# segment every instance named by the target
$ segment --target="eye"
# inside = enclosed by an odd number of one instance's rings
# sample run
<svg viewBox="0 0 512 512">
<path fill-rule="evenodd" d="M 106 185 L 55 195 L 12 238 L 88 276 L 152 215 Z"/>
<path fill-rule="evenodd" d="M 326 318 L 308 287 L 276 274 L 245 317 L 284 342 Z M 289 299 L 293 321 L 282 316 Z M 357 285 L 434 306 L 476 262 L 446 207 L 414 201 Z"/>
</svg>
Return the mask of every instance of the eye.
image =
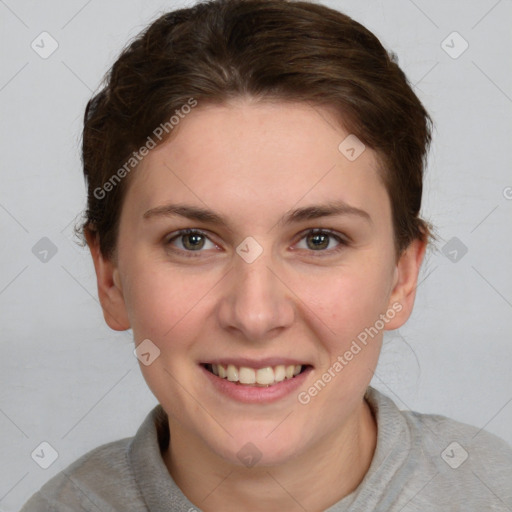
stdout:
<svg viewBox="0 0 512 512">
<path fill-rule="evenodd" d="M 214 249 L 219 247 L 213 243 L 205 233 L 196 229 L 183 229 L 171 235 L 165 242 L 165 246 L 170 248 L 172 251 L 188 257 L 200 256 L 202 249 Z M 312 229 L 302 234 L 299 243 L 305 240 L 307 247 L 301 247 L 297 245 L 299 249 L 317 253 L 312 256 L 327 256 L 340 251 L 350 243 L 345 239 L 341 235 L 326 229 Z M 336 241 L 338 245 L 330 248 L 332 240 Z M 210 247 L 206 246 L 209 242 Z"/>
<path fill-rule="evenodd" d="M 326 253 L 331 254 L 342 250 L 346 246 L 348 245 L 348 241 L 338 234 L 324 229 L 312 229 L 305 233 L 300 241 L 305 240 L 306 245 L 305 249 L 311 252 L 318 252 L 313 256 L 324 256 Z M 333 239 L 339 244 L 333 248 L 329 248 Z M 297 247 L 304 250 L 304 247 Z"/>
<path fill-rule="evenodd" d="M 185 253 L 202 252 L 201 249 L 205 248 L 205 244 L 210 243 L 211 247 L 206 247 L 206 249 L 211 248 L 215 248 L 218 246 L 209 240 L 206 234 L 201 231 L 192 229 L 185 229 L 179 231 L 169 238 L 165 243 L 166 246 L 171 246 L 176 247 L 173 242 L 177 242 L 178 249 L 171 249 L 174 251 L 183 253 L 187 256 L 196 256 L 194 255 Z"/>
</svg>

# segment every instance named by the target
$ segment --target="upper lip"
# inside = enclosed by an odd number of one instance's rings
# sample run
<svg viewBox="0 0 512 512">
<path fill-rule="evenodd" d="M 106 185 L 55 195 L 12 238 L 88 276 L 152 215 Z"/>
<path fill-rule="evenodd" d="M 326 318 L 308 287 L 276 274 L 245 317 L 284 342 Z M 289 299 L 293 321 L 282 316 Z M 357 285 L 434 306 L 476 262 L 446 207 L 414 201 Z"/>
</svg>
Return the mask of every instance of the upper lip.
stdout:
<svg viewBox="0 0 512 512">
<path fill-rule="evenodd" d="M 268 367 L 274 367 L 280 365 L 288 366 L 291 365 L 297 365 L 308 366 L 309 363 L 290 358 L 276 357 L 271 357 L 259 359 L 237 358 L 215 358 L 204 362 L 201 364 L 221 364 L 225 366 L 231 364 L 237 367 L 246 367 L 258 369 Z"/>
</svg>

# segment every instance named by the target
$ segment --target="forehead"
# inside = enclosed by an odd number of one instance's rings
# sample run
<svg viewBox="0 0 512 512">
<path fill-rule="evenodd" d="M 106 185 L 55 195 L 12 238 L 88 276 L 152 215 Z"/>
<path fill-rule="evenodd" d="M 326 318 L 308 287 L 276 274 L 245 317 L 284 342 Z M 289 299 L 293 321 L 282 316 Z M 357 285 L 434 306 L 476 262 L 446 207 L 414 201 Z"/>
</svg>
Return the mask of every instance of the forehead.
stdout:
<svg viewBox="0 0 512 512">
<path fill-rule="evenodd" d="M 243 212 L 263 221 L 263 213 L 276 214 L 295 206 L 302 206 L 319 202 L 343 200 L 355 207 L 373 210 L 376 215 L 386 214 L 377 210 L 386 208 L 387 195 L 379 176 L 378 163 L 375 153 L 368 148 L 362 150 L 362 144 L 340 125 L 330 110 L 301 103 L 271 102 L 255 102 L 240 100 L 221 105 L 199 105 L 183 118 L 175 128 L 171 138 L 150 152 L 135 171 L 125 200 L 131 210 L 136 209 L 139 217 L 148 209 L 176 200 L 214 208 L 230 213 L 237 212 L 241 220 Z M 345 153 L 347 144 L 355 149 L 352 153 Z"/>
</svg>

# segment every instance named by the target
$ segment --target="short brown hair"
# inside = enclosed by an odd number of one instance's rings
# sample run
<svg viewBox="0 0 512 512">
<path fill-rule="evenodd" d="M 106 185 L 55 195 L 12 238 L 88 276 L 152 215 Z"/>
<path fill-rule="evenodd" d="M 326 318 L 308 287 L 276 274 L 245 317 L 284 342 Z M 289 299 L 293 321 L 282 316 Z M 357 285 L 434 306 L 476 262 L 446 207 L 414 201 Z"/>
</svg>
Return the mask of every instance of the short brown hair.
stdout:
<svg viewBox="0 0 512 512">
<path fill-rule="evenodd" d="M 305 102 L 335 109 L 344 128 L 377 152 L 381 166 L 381 178 L 390 197 L 397 257 L 415 239 L 427 240 L 433 236 L 429 223 L 419 218 L 425 161 L 431 139 L 431 119 L 392 55 L 387 52 L 374 34 L 348 16 L 325 6 L 303 1 L 271 0 L 209 0 L 188 8 L 176 10 L 160 16 L 126 47 L 105 77 L 103 87 L 88 103 L 85 111 L 82 150 L 83 169 L 88 188 L 86 217 L 78 232 L 98 232 L 102 255 L 115 258 L 121 209 L 131 175 L 125 177 L 102 198 L 96 193 L 147 139 L 152 132 L 192 98 L 200 104 L 218 103 L 242 96 L 264 99 Z"/>
</svg>

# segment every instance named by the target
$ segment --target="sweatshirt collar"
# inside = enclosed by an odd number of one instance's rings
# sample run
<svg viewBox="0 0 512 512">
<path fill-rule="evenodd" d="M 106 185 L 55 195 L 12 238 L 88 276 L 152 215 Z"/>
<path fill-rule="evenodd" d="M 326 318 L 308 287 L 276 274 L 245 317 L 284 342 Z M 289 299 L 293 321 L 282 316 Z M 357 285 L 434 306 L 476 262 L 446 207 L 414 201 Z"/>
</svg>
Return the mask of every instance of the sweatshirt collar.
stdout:
<svg viewBox="0 0 512 512">
<path fill-rule="evenodd" d="M 376 420 L 378 430 L 376 448 L 369 469 L 359 486 L 350 494 L 331 507 L 325 512 L 339 512 L 351 510 L 369 510 L 370 501 L 382 499 L 383 495 L 375 490 L 390 488 L 389 483 L 399 470 L 406 470 L 403 465 L 411 448 L 411 436 L 405 419 L 392 400 L 374 388 L 368 387 L 365 397 Z M 169 445 L 169 430 L 167 413 L 159 403 L 152 409 L 143 422 L 128 447 L 128 457 L 140 492 L 150 512 L 161 512 L 173 510 L 186 512 L 199 509 L 189 501 L 174 481 L 165 464 L 162 455 Z"/>
</svg>

